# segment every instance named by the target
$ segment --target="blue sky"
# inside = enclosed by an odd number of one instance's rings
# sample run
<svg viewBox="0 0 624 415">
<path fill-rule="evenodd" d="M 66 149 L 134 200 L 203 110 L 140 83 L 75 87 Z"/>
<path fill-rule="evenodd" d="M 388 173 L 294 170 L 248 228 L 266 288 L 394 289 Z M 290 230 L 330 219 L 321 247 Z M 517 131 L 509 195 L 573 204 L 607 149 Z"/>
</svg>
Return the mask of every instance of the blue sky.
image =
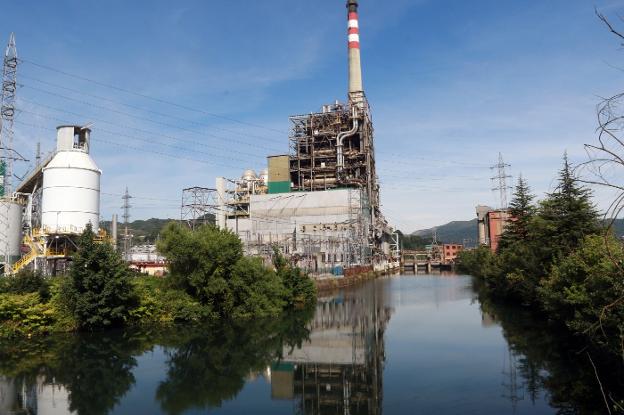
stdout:
<svg viewBox="0 0 624 415">
<path fill-rule="evenodd" d="M 102 216 L 118 213 L 126 185 L 134 196 L 132 218 L 178 217 L 182 187 L 214 185 L 215 176 L 238 177 L 245 168 L 263 169 L 266 155 L 288 152 L 288 115 L 317 111 L 323 103 L 346 99 L 346 11 L 342 0 L 290 1 L 112 1 L 44 0 L 12 3 L 3 7 L 4 37 L 15 31 L 19 56 L 26 61 L 19 67 L 18 115 L 16 127 L 16 148 L 32 158 L 37 140 L 46 151 L 54 147 L 54 128 L 57 124 L 94 122 L 92 155 L 102 170 Z M 585 161 L 583 143 L 595 142 L 595 109 L 601 96 L 615 95 L 624 81 L 624 51 L 593 14 L 594 5 L 614 18 L 624 11 L 623 0 L 525 0 L 521 1 L 409 0 L 362 0 L 360 10 L 364 85 L 372 107 L 383 208 L 390 221 L 405 232 L 473 217 L 475 204 L 498 204 L 489 179 L 500 151 L 515 179 L 521 172 L 540 196 L 551 189 L 565 150 L 575 162 Z M 603 207 L 611 195 L 599 189 L 597 199 Z M 180 105 L 175 106 L 122 91 L 127 90 Z M 67 76 L 58 70 L 98 82 Z"/>
</svg>

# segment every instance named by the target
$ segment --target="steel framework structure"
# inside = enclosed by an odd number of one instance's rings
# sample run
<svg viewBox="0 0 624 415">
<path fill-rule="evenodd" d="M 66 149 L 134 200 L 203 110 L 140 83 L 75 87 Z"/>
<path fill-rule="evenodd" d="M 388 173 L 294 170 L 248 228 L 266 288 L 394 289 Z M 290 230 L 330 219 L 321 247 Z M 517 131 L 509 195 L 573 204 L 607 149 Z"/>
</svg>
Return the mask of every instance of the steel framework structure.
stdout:
<svg viewBox="0 0 624 415">
<path fill-rule="evenodd" d="M 215 214 L 219 207 L 217 189 L 198 187 L 184 188 L 182 193 L 181 214 L 181 221 L 186 222 L 191 229 L 195 229 L 199 225 L 209 224 L 214 222 Z"/>
<path fill-rule="evenodd" d="M 16 225 L 10 223 L 9 213 L 12 188 L 13 165 L 16 158 L 13 146 L 13 127 L 15 111 L 15 100 L 17 85 L 16 81 L 18 61 L 14 34 L 11 33 L 3 61 L 1 102 L 0 107 L 0 196 L 3 200 L 0 209 L 0 240 L 4 242 L 3 246 L 4 256 L 1 260 L 4 265 L 4 274 L 10 273 L 10 235 L 12 231 L 11 227 Z"/>
<path fill-rule="evenodd" d="M 292 127 L 289 139 L 290 143 L 290 168 L 293 191 L 317 191 L 343 188 L 362 189 L 367 213 L 366 226 L 359 240 L 363 246 L 372 246 L 373 250 L 379 252 L 382 238 L 388 226 L 380 211 L 379 185 L 376 170 L 372 120 L 368 103 L 361 92 L 357 101 L 350 99 L 350 105 L 345 105 L 338 102 L 323 107 L 321 112 L 304 115 L 290 116 Z M 364 250 L 360 249 L 359 257 L 364 258 Z"/>
</svg>

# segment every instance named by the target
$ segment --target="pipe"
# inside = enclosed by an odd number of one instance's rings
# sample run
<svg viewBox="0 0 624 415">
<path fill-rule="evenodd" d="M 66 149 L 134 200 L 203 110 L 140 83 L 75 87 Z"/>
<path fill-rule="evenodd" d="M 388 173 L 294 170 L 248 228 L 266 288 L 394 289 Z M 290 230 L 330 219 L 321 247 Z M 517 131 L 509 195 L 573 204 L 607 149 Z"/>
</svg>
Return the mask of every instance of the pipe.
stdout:
<svg viewBox="0 0 624 415">
<path fill-rule="evenodd" d="M 348 137 L 353 136 L 357 131 L 359 126 L 359 122 L 355 117 L 355 107 L 353 113 L 354 118 L 353 121 L 353 128 L 348 131 L 339 133 L 337 137 L 337 172 L 340 173 L 344 166 L 343 143 L 344 139 Z"/>
<path fill-rule="evenodd" d="M 304 181 L 304 185 L 306 186 L 327 185 L 333 185 L 337 183 L 337 179 L 335 178 L 322 178 L 318 179 L 305 179 Z"/>
</svg>

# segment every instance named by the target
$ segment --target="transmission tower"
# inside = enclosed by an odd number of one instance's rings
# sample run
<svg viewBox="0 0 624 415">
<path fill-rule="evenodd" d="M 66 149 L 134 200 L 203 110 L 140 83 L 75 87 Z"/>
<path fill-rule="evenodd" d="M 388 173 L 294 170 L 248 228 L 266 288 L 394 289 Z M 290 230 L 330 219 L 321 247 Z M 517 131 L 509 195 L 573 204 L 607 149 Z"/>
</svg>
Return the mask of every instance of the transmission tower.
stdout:
<svg viewBox="0 0 624 415">
<path fill-rule="evenodd" d="M 16 77 L 18 61 L 14 35 L 12 32 L 5 52 L 3 63 L 2 82 L 2 94 L 0 112 L 0 150 L 2 151 L 0 159 L 0 172 L 3 176 L 0 183 L 0 196 L 10 196 L 12 191 L 12 180 L 14 172 L 13 166 L 16 154 L 13 148 L 13 137 L 14 133 L 13 129 L 15 110 L 15 101 L 17 85 Z"/>
<path fill-rule="evenodd" d="M 13 127 L 15 111 L 15 99 L 17 86 L 16 77 L 18 62 L 14 34 L 11 33 L 4 57 L 3 62 L 0 110 L 0 240 L 2 244 L 0 248 L 3 255 L 0 259 L 4 266 L 4 274 L 10 273 L 11 253 L 10 243 L 12 231 L 10 227 L 17 224 L 11 224 L 10 217 L 13 171 L 13 163 L 16 158 L 13 146 Z"/>
<path fill-rule="evenodd" d="M 512 188 L 507 185 L 507 179 L 509 179 L 513 176 L 506 174 L 506 169 L 510 167 L 510 165 L 504 162 L 503 157 L 501 153 L 499 153 L 498 163 L 492 166 L 490 168 L 498 174 L 490 179 L 495 183 L 491 191 L 499 191 L 500 205 L 500 210 L 506 210 L 508 207 L 508 190 Z"/>
<path fill-rule="evenodd" d="M 181 221 L 187 223 L 190 228 L 194 230 L 197 226 L 210 223 L 214 223 L 215 213 L 218 208 L 218 198 L 216 189 L 196 187 L 183 189 L 181 209 Z"/>
<path fill-rule="evenodd" d="M 128 228 L 130 216 L 130 207 L 131 209 L 130 201 L 132 198 L 129 193 L 127 186 L 125 192 L 122 197 L 123 203 L 122 210 L 123 208 L 123 213 L 122 217 L 124 221 L 123 249 L 124 259 L 129 262 L 130 258 L 130 253 L 129 255 L 130 248 L 131 236 L 129 233 L 129 228 Z"/>
</svg>

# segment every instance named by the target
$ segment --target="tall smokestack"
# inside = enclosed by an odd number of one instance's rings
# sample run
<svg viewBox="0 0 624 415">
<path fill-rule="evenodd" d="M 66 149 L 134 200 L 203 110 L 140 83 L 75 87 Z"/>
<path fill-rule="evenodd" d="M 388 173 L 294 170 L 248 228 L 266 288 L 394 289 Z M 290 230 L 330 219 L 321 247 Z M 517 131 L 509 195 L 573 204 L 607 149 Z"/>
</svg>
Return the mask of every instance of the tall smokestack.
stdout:
<svg viewBox="0 0 624 415">
<path fill-rule="evenodd" d="M 348 18 L 348 40 L 349 62 L 349 94 L 351 99 L 355 98 L 357 99 L 363 94 L 362 76 L 360 50 L 359 26 L 358 11 L 358 0 L 347 0 Z"/>
</svg>

